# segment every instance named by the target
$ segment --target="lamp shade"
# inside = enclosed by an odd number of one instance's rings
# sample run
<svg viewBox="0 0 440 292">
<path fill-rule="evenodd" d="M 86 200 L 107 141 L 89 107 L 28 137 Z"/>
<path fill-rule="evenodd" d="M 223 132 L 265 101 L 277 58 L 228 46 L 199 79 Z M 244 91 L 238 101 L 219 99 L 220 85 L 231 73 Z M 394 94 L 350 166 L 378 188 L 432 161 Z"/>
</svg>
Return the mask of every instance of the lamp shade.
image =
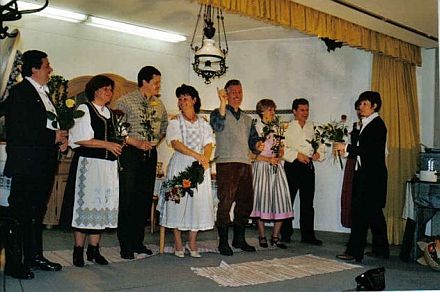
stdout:
<svg viewBox="0 0 440 292">
<path fill-rule="evenodd" d="M 195 53 L 196 56 L 199 56 L 199 58 L 206 57 L 220 58 L 224 58 L 224 54 L 223 53 L 219 48 L 215 46 L 215 41 L 211 39 L 205 39 L 204 38 L 202 47 L 198 50 Z"/>
</svg>

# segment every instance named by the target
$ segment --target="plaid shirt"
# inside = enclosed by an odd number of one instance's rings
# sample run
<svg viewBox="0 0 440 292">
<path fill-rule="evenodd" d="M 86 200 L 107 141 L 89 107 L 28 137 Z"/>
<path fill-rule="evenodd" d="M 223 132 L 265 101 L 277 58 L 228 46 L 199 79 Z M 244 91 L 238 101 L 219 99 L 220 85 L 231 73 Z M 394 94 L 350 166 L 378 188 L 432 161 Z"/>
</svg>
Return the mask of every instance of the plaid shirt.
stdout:
<svg viewBox="0 0 440 292">
<path fill-rule="evenodd" d="M 141 94 L 139 90 L 136 90 L 125 95 L 118 99 L 115 107 L 119 109 L 125 113 L 127 121 L 131 125 L 129 133 L 130 136 L 139 140 L 147 140 L 139 133 L 145 131 L 141 124 L 142 120 L 141 116 L 143 107 L 142 103 L 146 101 L 149 103 L 149 106 L 154 108 L 156 112 L 154 116 L 158 118 L 158 121 L 154 122 L 152 126 L 153 127 L 155 139 L 151 141 L 153 145 L 156 145 L 161 137 L 165 135 L 168 124 L 167 112 L 162 102 L 158 97 L 154 96 L 148 100 Z"/>
</svg>

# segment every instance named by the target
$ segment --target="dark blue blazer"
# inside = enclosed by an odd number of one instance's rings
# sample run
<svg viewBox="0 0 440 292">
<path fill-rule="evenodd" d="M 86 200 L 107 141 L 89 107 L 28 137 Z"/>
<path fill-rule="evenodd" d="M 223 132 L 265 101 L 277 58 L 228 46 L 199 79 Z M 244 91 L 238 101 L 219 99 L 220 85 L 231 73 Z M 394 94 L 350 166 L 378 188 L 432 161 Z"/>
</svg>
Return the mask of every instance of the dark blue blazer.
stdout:
<svg viewBox="0 0 440 292">
<path fill-rule="evenodd" d="M 10 89 L 10 94 L 6 101 L 6 108 L 5 121 L 7 146 L 6 144 L 7 159 L 4 171 L 4 175 L 11 177 L 19 175 L 20 176 L 37 177 L 47 175 L 54 175 L 57 165 L 58 148 L 55 143 L 55 131 L 51 130 L 46 127 L 47 117 L 45 107 L 37 91 L 27 79 L 24 80 Z"/>
</svg>

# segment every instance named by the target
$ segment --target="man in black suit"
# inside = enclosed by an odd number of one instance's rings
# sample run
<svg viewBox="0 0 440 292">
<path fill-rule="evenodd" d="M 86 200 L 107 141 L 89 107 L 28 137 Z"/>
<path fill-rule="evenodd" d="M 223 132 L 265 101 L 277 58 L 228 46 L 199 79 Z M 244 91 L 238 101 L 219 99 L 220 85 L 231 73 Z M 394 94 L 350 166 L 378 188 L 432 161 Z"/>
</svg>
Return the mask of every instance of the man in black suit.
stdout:
<svg viewBox="0 0 440 292">
<path fill-rule="evenodd" d="M 51 191 L 57 164 L 57 156 L 60 149 L 65 150 L 67 146 L 67 132 L 55 129 L 47 118 L 46 110 L 56 113 L 54 106 L 47 95 L 48 89 L 46 85 L 52 70 L 46 53 L 31 49 L 23 54 L 22 74 L 24 77 L 23 81 L 13 87 L 6 102 L 6 114 L 5 119 L 7 142 L 7 159 L 4 171 L 5 175 L 12 178 L 9 202 L 11 216 L 19 222 L 19 230 L 22 236 L 23 256 L 23 263 L 20 259 L 17 266 L 7 266 L 6 273 L 16 278 L 29 279 L 35 277 L 29 269 L 37 269 L 49 271 L 61 270 L 61 265 L 51 262 L 42 256 L 42 222 L 46 211 L 46 207 Z"/>
<path fill-rule="evenodd" d="M 350 260 L 354 259 L 358 262 L 361 262 L 363 258 L 368 229 L 370 226 L 373 237 L 373 248 L 369 255 L 389 258 L 389 245 L 387 235 L 387 230 L 385 218 L 382 210 L 385 206 L 386 202 L 387 184 L 387 170 L 385 162 L 385 153 L 387 130 L 384 122 L 378 114 L 382 104 L 379 92 L 367 91 L 361 94 L 358 100 L 360 113 L 362 117 L 362 127 L 356 144 L 335 143 L 333 150 L 346 151 L 357 158 L 353 184 L 352 207 L 352 224 L 349 242 L 345 253 L 336 257 L 345 260 Z"/>
</svg>

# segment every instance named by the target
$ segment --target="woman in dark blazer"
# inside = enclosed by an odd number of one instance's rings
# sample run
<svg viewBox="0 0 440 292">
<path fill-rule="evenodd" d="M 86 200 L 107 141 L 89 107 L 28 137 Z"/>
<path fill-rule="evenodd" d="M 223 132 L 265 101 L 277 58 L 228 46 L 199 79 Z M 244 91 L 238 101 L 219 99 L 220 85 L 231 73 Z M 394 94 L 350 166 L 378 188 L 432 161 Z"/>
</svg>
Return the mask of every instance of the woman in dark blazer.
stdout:
<svg viewBox="0 0 440 292">
<path fill-rule="evenodd" d="M 362 261 L 366 242 L 368 228 L 370 227 L 373 235 L 373 243 L 372 252 L 367 253 L 368 255 L 389 258 L 389 246 L 387 236 L 387 230 L 385 218 L 382 210 L 385 206 L 386 202 L 387 184 L 387 170 L 385 162 L 385 154 L 387 130 L 384 122 L 378 114 L 382 104 L 379 92 L 367 91 L 361 94 L 358 98 L 360 114 L 362 117 L 362 127 L 356 144 L 335 143 L 333 150 L 346 151 L 357 160 L 355 169 L 355 173 L 353 182 L 352 207 L 352 227 L 349 242 L 345 253 L 337 256 L 340 259 Z"/>
</svg>

